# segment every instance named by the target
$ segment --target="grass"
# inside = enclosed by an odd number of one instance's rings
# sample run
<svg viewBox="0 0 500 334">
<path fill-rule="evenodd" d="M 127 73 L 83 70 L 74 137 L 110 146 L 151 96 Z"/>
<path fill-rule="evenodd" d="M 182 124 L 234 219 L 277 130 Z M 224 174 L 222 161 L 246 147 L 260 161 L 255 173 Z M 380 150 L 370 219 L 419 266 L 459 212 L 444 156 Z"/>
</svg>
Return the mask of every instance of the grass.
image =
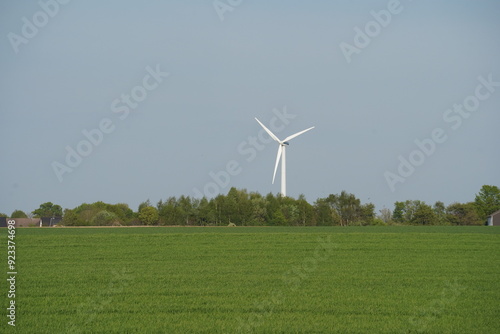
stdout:
<svg viewBox="0 0 500 334">
<path fill-rule="evenodd" d="M 500 229 L 493 227 L 376 227 L 328 228 L 258 227 L 216 228 L 18 228 L 17 235 L 16 329 L 7 325 L 6 316 L 0 325 L 0 332 L 39 333 L 227 333 L 244 332 L 267 333 L 492 333 L 500 331 L 498 320 L 500 316 Z M 8 301 L 2 298 L 2 309 L 6 309 Z M 1 229 L 2 239 L 6 240 L 6 229 Z"/>
</svg>

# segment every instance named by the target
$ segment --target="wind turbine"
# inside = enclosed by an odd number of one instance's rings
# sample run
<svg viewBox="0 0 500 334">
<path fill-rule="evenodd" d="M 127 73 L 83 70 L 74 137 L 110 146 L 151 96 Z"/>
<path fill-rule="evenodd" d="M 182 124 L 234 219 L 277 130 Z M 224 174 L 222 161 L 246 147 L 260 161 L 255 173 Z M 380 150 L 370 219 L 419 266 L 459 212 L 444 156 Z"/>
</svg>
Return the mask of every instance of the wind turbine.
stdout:
<svg viewBox="0 0 500 334">
<path fill-rule="evenodd" d="M 265 126 L 256 118 L 255 119 L 263 128 L 270 136 L 270 137 L 276 141 L 279 145 L 275 167 L 273 177 L 273 185 L 275 180 L 277 169 L 281 158 L 282 158 L 281 169 L 281 193 L 283 197 L 286 197 L 286 148 L 289 144 L 288 140 L 289 141 L 314 128 L 312 127 L 292 135 L 286 138 L 282 141 L 275 135 Z"/>
</svg>

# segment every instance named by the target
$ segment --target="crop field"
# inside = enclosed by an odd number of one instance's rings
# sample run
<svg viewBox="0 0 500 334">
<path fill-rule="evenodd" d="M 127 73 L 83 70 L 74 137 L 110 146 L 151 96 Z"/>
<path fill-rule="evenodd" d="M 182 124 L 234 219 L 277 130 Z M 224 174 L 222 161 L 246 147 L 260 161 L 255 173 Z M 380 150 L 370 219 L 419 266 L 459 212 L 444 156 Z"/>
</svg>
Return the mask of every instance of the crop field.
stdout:
<svg viewBox="0 0 500 334">
<path fill-rule="evenodd" d="M 500 333 L 500 229 L 493 227 L 360 227 L 204 228 L 152 227 L 148 228 L 17 228 L 16 233 L 16 327 L 8 326 L 5 278 L 2 284 L 2 333 L 296 333 Z M 6 229 L 1 229 L 3 245 L 6 239 Z M 4 257 L 2 268 L 6 268 L 6 247 Z"/>
</svg>

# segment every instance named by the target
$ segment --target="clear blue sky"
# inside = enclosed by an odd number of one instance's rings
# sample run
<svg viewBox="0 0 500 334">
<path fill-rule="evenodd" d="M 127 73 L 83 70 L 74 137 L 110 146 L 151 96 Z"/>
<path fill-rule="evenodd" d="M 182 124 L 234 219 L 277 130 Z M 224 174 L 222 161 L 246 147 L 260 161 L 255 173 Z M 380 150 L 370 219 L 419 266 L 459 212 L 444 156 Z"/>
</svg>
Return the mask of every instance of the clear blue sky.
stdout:
<svg viewBox="0 0 500 334">
<path fill-rule="evenodd" d="M 432 204 L 439 199 L 446 203 L 471 201 L 484 183 L 500 186 L 500 85 L 500 37 L 500 2 L 496 1 L 349 1 L 278 1 L 246 0 L 219 15 L 211 1 L 71 1 L 66 4 L 45 0 L 45 13 L 38 1 L 3 1 L 0 5 L 0 104 L 1 146 L 0 211 L 9 215 L 15 208 L 30 212 L 48 200 L 68 209 L 89 202 L 128 203 L 133 210 L 148 197 L 153 203 L 170 196 L 191 195 L 213 188 L 211 171 L 221 177 L 216 189 L 225 194 L 232 186 L 262 193 L 279 193 L 279 183 L 270 184 L 278 145 L 257 143 L 253 152 L 249 138 L 261 130 L 254 117 L 269 125 L 278 111 L 297 116 L 284 125 L 274 120 L 281 138 L 315 125 L 315 129 L 292 141 L 287 153 L 289 196 L 297 197 L 301 192 L 310 201 L 346 190 L 382 209 L 399 200 L 418 199 Z M 66 163 L 67 147 L 87 154 Z M 434 141 L 420 150 L 415 141 L 429 138 L 436 132 Z M 398 172 L 401 157 L 418 165 Z M 347 44 L 358 49 L 347 57 L 342 50 Z M 95 146 L 83 135 L 85 129 L 94 135 Z M 228 163 L 233 162 L 230 178 L 223 178 Z M 471 112 L 452 108 L 466 102 Z M 477 77 L 494 82 L 486 88 Z M 393 189 L 387 181 L 387 172 L 392 173 Z M 370 34 L 362 37 L 356 27 Z"/>
</svg>

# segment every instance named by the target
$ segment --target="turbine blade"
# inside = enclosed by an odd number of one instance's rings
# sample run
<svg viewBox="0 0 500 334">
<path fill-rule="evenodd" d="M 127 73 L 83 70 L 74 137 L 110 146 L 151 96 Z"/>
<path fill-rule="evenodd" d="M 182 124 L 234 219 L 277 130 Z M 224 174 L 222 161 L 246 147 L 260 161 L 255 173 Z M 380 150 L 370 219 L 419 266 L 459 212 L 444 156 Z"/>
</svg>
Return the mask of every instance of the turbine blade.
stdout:
<svg viewBox="0 0 500 334">
<path fill-rule="evenodd" d="M 315 128 L 316 127 L 312 127 L 307 129 L 292 135 L 286 138 L 283 142 L 286 142 L 292 139 L 297 137 L 302 134 Z"/>
<path fill-rule="evenodd" d="M 271 137 L 272 138 L 276 141 L 280 143 L 281 143 L 281 142 L 277 136 L 276 136 L 266 127 L 256 118 L 255 119 L 263 128 Z"/>
<path fill-rule="evenodd" d="M 274 184 L 275 179 L 278 167 L 282 154 L 283 148 L 281 144 L 280 143 L 277 155 L 277 157 L 274 171 L 272 184 Z"/>
</svg>

